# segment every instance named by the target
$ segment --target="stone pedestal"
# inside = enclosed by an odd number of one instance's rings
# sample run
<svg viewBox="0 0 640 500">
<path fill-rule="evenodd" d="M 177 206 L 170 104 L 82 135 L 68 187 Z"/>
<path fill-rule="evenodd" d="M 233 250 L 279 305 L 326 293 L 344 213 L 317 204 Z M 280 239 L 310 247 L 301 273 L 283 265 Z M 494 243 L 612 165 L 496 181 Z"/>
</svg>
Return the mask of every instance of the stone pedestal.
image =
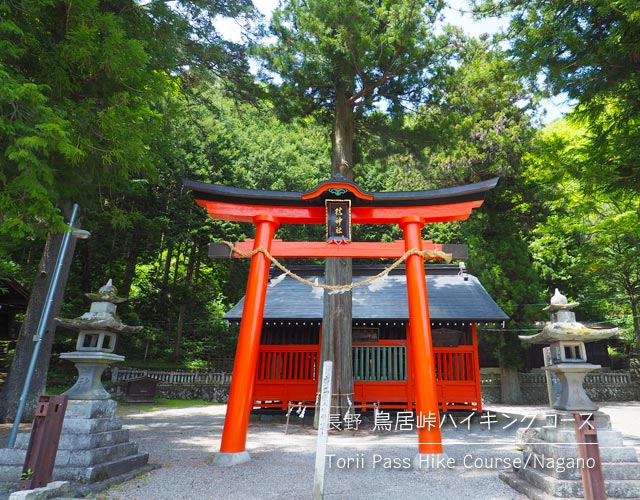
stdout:
<svg viewBox="0 0 640 500">
<path fill-rule="evenodd" d="M 75 384 L 68 390 L 64 394 L 71 400 L 103 400 L 110 399 L 111 396 L 104 388 L 101 381 L 101 377 L 106 368 L 112 363 L 125 360 L 124 356 L 101 352 L 74 351 L 69 353 L 61 353 L 60 358 L 74 362 L 75 366 L 78 371 L 78 377 Z"/>
<path fill-rule="evenodd" d="M 121 422 L 115 415 L 117 404 L 112 400 L 69 400 L 63 426 L 53 473 L 53 481 L 67 481 L 77 484 L 88 484 L 99 483 L 126 474 L 131 475 L 148 469 L 148 453 L 139 453 L 137 444 L 129 440 L 129 431 L 122 428 Z M 29 442 L 29 433 L 18 434 L 15 449 L 0 449 L 0 483 L 5 483 L 5 490 L 12 484 L 16 490 Z"/>
<path fill-rule="evenodd" d="M 553 410 L 546 413 L 546 417 L 543 426 L 518 433 L 518 437 L 523 451 L 520 464 L 511 471 L 501 473 L 500 478 L 515 489 L 533 499 L 569 498 L 573 499 L 584 498 L 581 476 L 583 466 L 590 465 L 579 459 L 573 412 Z M 635 449 L 631 446 L 624 446 L 621 434 L 611 428 L 609 416 L 601 412 L 594 412 L 601 460 L 607 494 L 607 498 L 640 498 L 640 464 Z M 590 413 L 584 411 L 578 413 Z"/>
<path fill-rule="evenodd" d="M 601 368 L 601 366 L 588 363 L 562 363 L 549 366 L 543 368 L 543 370 L 553 373 L 558 377 L 562 384 L 560 395 L 553 404 L 553 408 L 558 410 L 577 411 L 596 411 L 598 407 L 588 396 L 583 386 L 584 380 L 587 373 Z"/>
</svg>

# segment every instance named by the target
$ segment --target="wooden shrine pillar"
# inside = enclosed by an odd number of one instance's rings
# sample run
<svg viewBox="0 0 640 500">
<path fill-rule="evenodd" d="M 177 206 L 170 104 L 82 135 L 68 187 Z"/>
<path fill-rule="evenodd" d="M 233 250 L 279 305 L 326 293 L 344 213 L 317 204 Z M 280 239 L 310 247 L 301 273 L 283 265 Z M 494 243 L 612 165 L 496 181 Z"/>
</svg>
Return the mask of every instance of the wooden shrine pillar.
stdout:
<svg viewBox="0 0 640 500">
<path fill-rule="evenodd" d="M 251 409 L 253 405 L 253 389 L 258 361 L 260 340 L 267 286 L 269 281 L 270 260 L 263 252 L 257 252 L 252 258 L 249 273 L 243 313 L 241 321 L 234 365 L 220 451 L 215 460 L 216 465 L 233 465 L 247 461 L 251 458 L 245 448 Z M 279 223 L 276 218 L 266 215 L 258 215 L 253 218 L 256 229 L 254 249 L 261 247 L 269 251 L 274 235 Z"/>
<path fill-rule="evenodd" d="M 406 261 L 406 269 L 409 316 L 409 329 L 414 382 L 418 438 L 418 454 L 442 454 L 443 450 L 439 420 L 439 413 L 437 389 L 435 377 L 434 360 L 431 338 L 431 322 L 428 308 L 427 291 L 423 257 L 416 254 L 408 257 Z M 420 216 L 410 216 L 402 218 L 399 223 L 404 233 L 406 251 L 413 249 L 422 250 L 421 230 L 425 222 Z"/>
</svg>

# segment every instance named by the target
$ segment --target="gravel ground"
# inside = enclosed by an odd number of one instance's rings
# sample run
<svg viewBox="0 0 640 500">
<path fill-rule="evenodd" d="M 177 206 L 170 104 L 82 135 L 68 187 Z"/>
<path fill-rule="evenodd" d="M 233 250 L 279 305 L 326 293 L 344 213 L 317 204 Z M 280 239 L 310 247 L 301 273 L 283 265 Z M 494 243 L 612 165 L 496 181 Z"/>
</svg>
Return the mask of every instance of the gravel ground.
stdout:
<svg viewBox="0 0 640 500">
<path fill-rule="evenodd" d="M 280 417 L 268 422 L 255 419 L 250 426 L 246 446 L 252 457 L 250 462 L 232 467 L 212 466 L 212 458 L 219 449 L 226 405 L 137 413 L 124 417 L 123 423 L 142 450 L 150 453 L 150 463 L 160 464 L 160 468 L 97 494 L 94 498 L 106 500 L 186 500 L 205 499 L 209 500 L 294 499 L 309 499 L 313 488 L 316 438 L 309 416 L 301 421 L 294 413 L 286 434 L 284 422 Z M 543 407 L 490 405 L 484 409 L 495 415 L 491 419 L 475 417 L 469 425 L 456 417 L 456 427 L 450 419 L 444 421 L 442 431 L 445 454 L 456 464 L 453 468 L 424 472 L 415 471 L 408 466 L 418 450 L 415 431 L 373 432 L 373 422 L 363 421 L 358 430 L 329 435 L 326 462 L 325 499 L 445 499 L 522 500 L 526 498 L 500 481 L 498 473 L 509 466 L 509 461 L 521 456 L 515 445 L 516 428 L 528 426 L 534 415 L 547 410 Z M 640 450 L 640 402 L 605 405 L 600 409 L 610 415 L 613 428 L 623 433 L 626 443 Z"/>
</svg>

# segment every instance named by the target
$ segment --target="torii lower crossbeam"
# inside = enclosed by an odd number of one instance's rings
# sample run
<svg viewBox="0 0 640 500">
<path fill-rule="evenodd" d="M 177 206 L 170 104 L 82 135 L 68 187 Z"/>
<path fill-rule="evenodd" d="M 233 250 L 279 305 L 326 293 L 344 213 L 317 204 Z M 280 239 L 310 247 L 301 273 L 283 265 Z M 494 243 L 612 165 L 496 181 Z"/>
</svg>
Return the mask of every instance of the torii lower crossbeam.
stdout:
<svg viewBox="0 0 640 500">
<path fill-rule="evenodd" d="M 347 244 L 338 244 L 326 242 L 287 242 L 277 239 L 273 239 L 269 253 L 274 257 L 280 258 L 399 258 L 403 256 L 406 250 L 404 240 L 397 240 L 393 242 L 351 242 Z M 450 254 L 453 259 L 466 259 L 468 255 L 468 246 L 458 244 L 437 244 L 425 239 L 422 243 L 422 250 Z M 242 257 L 242 255 L 234 252 L 226 243 L 211 243 L 209 249 L 209 258 L 221 258 Z M 235 248 L 244 254 L 250 253 L 255 247 L 255 240 L 248 239 L 234 244 Z"/>
</svg>

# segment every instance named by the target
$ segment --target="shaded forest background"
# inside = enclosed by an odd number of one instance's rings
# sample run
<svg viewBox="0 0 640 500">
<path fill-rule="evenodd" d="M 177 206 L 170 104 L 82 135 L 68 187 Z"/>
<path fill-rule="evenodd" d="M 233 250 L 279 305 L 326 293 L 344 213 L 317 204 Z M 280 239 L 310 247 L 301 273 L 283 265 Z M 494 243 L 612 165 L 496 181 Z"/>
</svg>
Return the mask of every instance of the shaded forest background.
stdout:
<svg viewBox="0 0 640 500">
<path fill-rule="evenodd" d="M 321 25 L 335 51 L 351 49 L 349 32 L 361 28 L 358 40 L 366 45 L 368 33 L 385 29 L 387 42 L 372 39 L 368 51 L 383 54 L 387 43 L 430 59 L 402 81 L 386 81 L 387 74 L 355 74 L 355 94 L 373 77 L 382 83 L 375 101 L 359 103 L 354 130 L 353 170 L 356 183 L 368 191 L 433 189 L 500 177 L 499 185 L 467 222 L 426 226 L 423 237 L 442 243 L 466 243 L 469 247 L 467 266 L 512 319 L 503 331 L 484 332 L 483 338 L 503 367 L 521 368 L 523 350 L 516 335 L 537 332 L 535 322 L 548 319 L 542 309 L 556 288 L 582 305 L 577 313 L 582 321 L 606 321 L 622 328 L 621 339 L 612 342 L 611 355 L 623 358 L 636 353 L 639 345 L 640 249 L 640 8 L 634 0 L 516 0 L 476 2 L 466 7 L 478 17 L 503 16 L 511 20 L 503 32 L 474 38 L 440 19 L 444 2 L 351 2 L 347 7 L 324 1 L 283 1 L 268 24 L 248 0 L 232 1 L 179 0 L 175 2 L 17 0 L 0 3 L 0 281 L 15 280 L 31 292 L 40 285 L 43 251 L 64 228 L 72 202 L 81 205 L 81 225 L 92 237 L 77 243 L 59 315 L 76 318 L 89 307 L 82 294 L 96 290 L 110 278 L 129 301 L 118 308 L 124 323 L 144 326 L 142 333 L 121 338 L 118 350 L 129 362 L 204 369 L 235 352 L 235 331 L 221 317 L 244 293 L 248 263 L 208 259 L 208 244 L 215 239 L 237 241 L 254 235 L 252 226 L 210 220 L 181 185 L 182 178 L 254 189 L 306 191 L 330 176 L 332 115 L 325 103 L 335 99 L 335 85 L 308 84 L 331 55 L 314 49 L 320 40 L 295 36 L 303 21 Z M 546 124 L 541 100 L 558 95 L 576 104 L 570 115 Z M 397 227 L 355 227 L 354 240 L 387 241 L 402 237 Z M 286 240 L 320 240 L 322 228 L 286 226 L 275 235 Z M 73 350 L 75 334 L 58 330 L 51 348 L 54 367 L 59 353 Z M 410 4 L 425 25 L 409 39 L 399 28 Z M 236 23 L 242 42 L 225 41 L 215 27 L 220 17 Z M 359 28 L 342 29 L 357 15 Z"/>
</svg>

